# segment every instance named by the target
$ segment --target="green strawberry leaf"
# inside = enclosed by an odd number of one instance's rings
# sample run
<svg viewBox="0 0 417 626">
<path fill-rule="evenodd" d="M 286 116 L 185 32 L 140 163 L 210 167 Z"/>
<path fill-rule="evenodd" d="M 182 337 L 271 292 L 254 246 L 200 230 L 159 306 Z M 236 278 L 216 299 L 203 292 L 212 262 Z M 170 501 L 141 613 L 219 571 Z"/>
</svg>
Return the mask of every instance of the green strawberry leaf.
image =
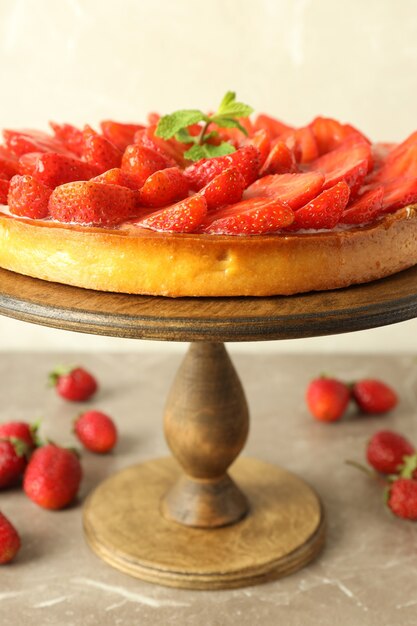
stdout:
<svg viewBox="0 0 417 626">
<path fill-rule="evenodd" d="M 188 159 L 193 161 L 197 161 L 204 158 L 211 158 L 219 156 L 222 156 L 233 153 L 235 149 L 232 145 L 226 142 L 222 142 L 221 144 L 217 146 L 209 144 L 197 145 L 192 146 L 191 148 L 184 153 L 184 157 Z"/>
<path fill-rule="evenodd" d="M 170 114 L 163 116 L 159 121 L 155 131 L 155 135 L 164 139 L 169 139 L 181 130 L 193 124 L 203 121 L 209 121 L 209 117 L 199 110 L 180 110 Z"/>
<path fill-rule="evenodd" d="M 403 463 L 400 467 L 400 477 L 409 479 L 413 477 L 413 473 L 417 468 L 417 454 L 412 455 L 405 455 L 403 458 Z"/>
</svg>

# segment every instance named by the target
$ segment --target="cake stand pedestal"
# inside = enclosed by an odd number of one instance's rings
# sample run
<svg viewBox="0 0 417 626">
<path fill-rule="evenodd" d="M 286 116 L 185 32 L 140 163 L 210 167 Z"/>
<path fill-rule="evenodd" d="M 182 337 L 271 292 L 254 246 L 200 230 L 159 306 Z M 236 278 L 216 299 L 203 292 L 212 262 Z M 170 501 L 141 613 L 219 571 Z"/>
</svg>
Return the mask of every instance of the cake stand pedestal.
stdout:
<svg viewBox="0 0 417 626">
<path fill-rule="evenodd" d="M 141 579 L 166 585 L 194 589 L 214 589 L 239 587 L 284 576 L 302 567 L 315 557 L 323 546 L 325 533 L 324 513 L 318 496 L 302 479 L 278 467 L 252 459 L 238 458 L 248 433 L 249 413 L 241 383 L 224 346 L 225 341 L 248 341 L 304 337 L 345 332 L 390 324 L 417 317 L 417 267 L 371 284 L 342 290 L 287 297 L 259 298 L 191 298 L 173 299 L 95 292 L 42 281 L 0 270 L 0 314 L 31 322 L 68 330 L 114 336 L 191 342 L 168 397 L 165 413 L 165 434 L 174 457 L 153 460 L 124 470 L 104 481 L 88 498 L 84 508 L 84 526 L 88 544 L 104 560 L 116 568 Z"/>
</svg>

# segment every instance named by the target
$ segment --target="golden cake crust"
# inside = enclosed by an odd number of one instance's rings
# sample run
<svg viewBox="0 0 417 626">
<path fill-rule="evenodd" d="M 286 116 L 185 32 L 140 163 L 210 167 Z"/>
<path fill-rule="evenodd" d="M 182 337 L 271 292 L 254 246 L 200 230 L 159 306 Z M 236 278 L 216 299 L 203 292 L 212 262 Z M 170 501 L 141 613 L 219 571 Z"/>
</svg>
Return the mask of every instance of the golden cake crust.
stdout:
<svg viewBox="0 0 417 626">
<path fill-rule="evenodd" d="M 345 230 L 302 234 L 251 236 L 228 236 L 158 233 L 127 224 L 116 230 L 60 224 L 48 221 L 21 219 L 0 213 L 0 267 L 37 278 L 96 290 L 177 297 L 186 296 L 260 296 L 283 295 L 338 288 L 379 279 L 417 264 L 417 205 L 398 210 L 374 224 Z"/>
</svg>

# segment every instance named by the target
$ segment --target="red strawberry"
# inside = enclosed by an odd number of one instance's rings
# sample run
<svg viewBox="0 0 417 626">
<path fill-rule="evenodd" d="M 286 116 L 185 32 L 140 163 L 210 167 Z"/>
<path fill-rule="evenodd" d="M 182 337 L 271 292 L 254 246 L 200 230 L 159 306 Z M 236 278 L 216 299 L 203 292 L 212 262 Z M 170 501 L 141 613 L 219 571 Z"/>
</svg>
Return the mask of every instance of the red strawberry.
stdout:
<svg viewBox="0 0 417 626">
<path fill-rule="evenodd" d="M 117 147 L 117 148 L 123 152 L 128 146 L 134 142 L 135 133 L 145 128 L 144 126 L 136 124 L 122 123 L 109 120 L 105 120 L 100 123 L 101 130 L 105 138 Z"/>
<path fill-rule="evenodd" d="M 90 178 L 90 182 L 99 182 L 107 184 L 116 185 L 127 187 L 133 190 L 138 190 L 138 186 L 136 181 L 130 177 L 127 173 L 119 168 L 112 168 L 101 174 L 91 179 Z"/>
<path fill-rule="evenodd" d="M 25 129 L 23 130 L 12 130 L 4 129 L 3 134 L 6 146 L 11 153 L 19 157 L 27 153 L 36 152 L 52 152 L 70 155 L 68 151 L 63 144 L 54 137 L 41 131 Z"/>
<path fill-rule="evenodd" d="M 2 172 L 2 178 L 9 179 L 15 174 L 19 173 L 19 168 L 18 159 L 8 151 L 5 147 L 0 145 L 0 168 Z"/>
<path fill-rule="evenodd" d="M 341 217 L 340 222 L 348 224 L 358 224 L 370 222 L 382 213 L 384 190 L 383 186 L 378 186 L 373 189 L 371 189 L 360 196 L 346 208 Z"/>
<path fill-rule="evenodd" d="M 51 217 L 61 222 L 85 224 L 90 224 L 98 226 L 114 226 L 125 221 L 135 213 L 136 195 L 134 191 L 122 186 L 90 181 L 84 182 L 79 181 L 65 184 L 58 187 L 53 191 L 49 201 L 49 210 Z"/>
<path fill-rule="evenodd" d="M 52 190 L 48 187 L 29 175 L 15 175 L 10 182 L 7 201 L 11 212 L 15 215 L 29 217 L 35 219 L 41 219 L 47 217 L 49 212 L 48 205 L 49 200 Z"/>
<path fill-rule="evenodd" d="M 319 155 L 318 146 L 314 135 L 312 131 L 309 127 L 303 127 L 290 132 L 289 134 L 285 133 L 282 137 L 286 144 L 293 153 L 297 162 L 303 164 L 315 160 Z"/>
<path fill-rule="evenodd" d="M 25 471 L 23 487 L 26 494 L 31 500 L 43 508 L 55 510 L 61 509 L 69 505 L 77 495 L 82 476 L 82 471 L 79 459 L 73 451 L 58 446 L 54 444 L 49 444 L 35 450 Z"/>
<path fill-rule="evenodd" d="M 255 120 L 254 125 L 254 129 L 259 130 L 263 129 L 267 131 L 272 139 L 278 137 L 284 133 L 293 130 L 292 127 L 289 126 L 272 117 L 265 114 L 259 114 Z"/>
<path fill-rule="evenodd" d="M 404 178 L 400 179 L 396 179 L 382 183 L 384 188 L 383 207 L 383 213 L 392 212 L 403 207 L 417 202 L 417 178 Z"/>
<path fill-rule="evenodd" d="M 306 229 L 331 229 L 338 223 L 349 200 L 350 192 L 349 187 L 343 180 L 334 186 L 322 192 L 315 198 L 295 212 L 295 218 L 292 227 Z"/>
<path fill-rule="evenodd" d="M 15 557 L 21 546 L 21 541 L 18 532 L 8 519 L 0 512 L 0 564 L 5 564 L 11 562 Z"/>
<path fill-rule="evenodd" d="M 32 425 L 25 422 L 9 422 L 0 424 L 0 439 L 8 439 L 15 438 L 25 443 L 29 451 L 35 447 L 37 439 L 36 440 L 37 425 Z"/>
<path fill-rule="evenodd" d="M 309 172 L 311 173 L 272 175 L 266 176 L 258 180 L 245 190 L 244 195 L 245 199 L 260 197 L 267 197 L 279 200 L 287 204 L 294 210 L 298 209 L 318 195 L 322 189 L 324 180 L 324 176 L 318 172 Z"/>
<path fill-rule="evenodd" d="M 414 454 L 415 450 L 414 446 L 403 436 L 392 431 L 378 431 L 373 435 L 368 444 L 366 454 L 369 464 L 376 470 L 384 474 L 393 474 L 397 472 L 404 461 L 404 456 L 408 456 Z"/>
<path fill-rule="evenodd" d="M 211 216 L 211 220 L 207 221 L 203 224 L 202 231 L 211 234 L 246 235 L 260 235 L 275 232 L 289 225 L 294 220 L 294 213 L 288 206 L 277 200 L 269 198 L 253 198 L 255 199 L 245 200 L 236 204 L 221 209 Z"/>
<path fill-rule="evenodd" d="M 298 169 L 294 155 L 288 146 L 282 141 L 277 141 L 271 150 L 261 170 L 261 176 L 276 174 L 293 173 L 298 171 Z"/>
<path fill-rule="evenodd" d="M 77 437 L 84 446 L 84 447 L 93 452 L 100 453 L 107 453 L 113 449 L 117 442 L 117 429 L 112 419 L 107 415 L 101 412 L 92 410 L 82 414 L 75 420 L 75 433 Z"/>
<path fill-rule="evenodd" d="M 371 149 L 369 144 L 365 141 L 346 141 L 338 148 L 329 152 L 309 163 L 309 170 L 322 172 L 325 176 L 324 190 L 343 180 L 352 188 L 357 188 L 363 181 L 368 171 L 371 164 Z"/>
<path fill-rule="evenodd" d="M 348 386 L 339 380 L 332 378 L 320 377 L 322 378 L 315 379 L 308 385 L 306 393 L 306 399 L 307 405 L 311 413 L 318 421 L 331 422 L 340 420 L 347 408 L 350 398 L 350 391 Z"/>
<path fill-rule="evenodd" d="M 134 143 L 142 146 L 156 153 L 164 159 L 165 163 L 165 167 L 171 167 L 178 166 L 185 167 L 186 163 L 186 159 L 182 156 L 187 149 L 187 145 L 179 142 L 173 138 L 168 140 L 163 139 L 155 135 L 156 125 L 152 125 L 142 130 L 136 132 L 134 138 Z"/>
<path fill-rule="evenodd" d="M 155 212 L 143 219 L 137 222 L 137 225 L 154 230 L 164 232 L 172 232 L 189 233 L 195 231 L 203 221 L 207 211 L 207 203 L 201 195 L 197 194 L 175 204 Z"/>
<path fill-rule="evenodd" d="M 258 149 L 251 145 L 247 145 L 228 155 L 206 159 L 202 159 L 186 168 L 184 172 L 190 183 L 192 189 L 199 190 L 210 182 L 216 176 L 226 169 L 233 166 L 236 167 L 243 176 L 248 186 L 256 180 L 259 172 L 260 160 Z"/>
<path fill-rule="evenodd" d="M 49 122 L 50 125 L 54 132 L 55 138 L 63 144 L 65 148 L 79 157 L 81 157 L 83 149 L 83 134 L 81 130 L 69 124 L 58 124 L 54 122 Z"/>
<path fill-rule="evenodd" d="M 56 387 L 57 393 L 66 400 L 73 401 L 84 401 L 90 399 L 96 392 L 98 388 L 98 383 L 93 375 L 83 368 L 79 367 L 72 368 L 60 367 L 54 370 L 49 376 L 49 384 Z"/>
<path fill-rule="evenodd" d="M 175 202 L 183 199 L 188 196 L 189 187 L 187 179 L 178 168 L 174 167 L 157 171 L 149 176 L 146 180 L 139 193 L 139 203 L 144 206 L 151 207 L 159 207 L 166 206 Z"/>
<path fill-rule="evenodd" d="M 83 133 L 83 144 L 82 157 L 86 162 L 95 167 L 101 173 L 113 168 L 120 168 L 123 152 L 104 137 L 95 132 L 91 127 L 85 126 Z"/>
<path fill-rule="evenodd" d="M 316 139 L 320 156 L 337 148 L 348 138 L 354 137 L 360 140 L 368 141 L 362 133 L 350 125 L 342 124 L 336 120 L 330 118 L 316 117 L 310 125 L 310 127 Z"/>
<path fill-rule="evenodd" d="M 9 180 L 7 180 L 0 178 L 0 204 L 7 204 L 7 200 L 8 192 L 10 184 Z"/>
<path fill-rule="evenodd" d="M 262 129 L 257 131 L 250 137 L 244 140 L 242 145 L 253 145 L 258 149 L 259 153 L 259 163 L 262 167 L 267 158 L 271 148 L 271 140 L 268 131 Z"/>
<path fill-rule="evenodd" d="M 200 193 L 205 199 L 207 203 L 207 209 L 210 211 L 225 205 L 232 204 L 240 201 L 246 185 L 245 179 L 236 167 L 232 167 L 225 170 L 212 179 L 201 191 Z"/>
<path fill-rule="evenodd" d="M 401 518 L 416 521 L 417 519 L 417 480 L 406 478 L 399 478 L 392 483 L 388 490 L 387 504 L 394 515 Z"/>
<path fill-rule="evenodd" d="M 0 489 L 16 485 L 19 481 L 26 467 L 26 459 L 25 455 L 28 451 L 26 444 L 18 439 L 14 438 L 8 439 L 0 439 Z"/>
<path fill-rule="evenodd" d="M 136 181 L 139 187 L 141 187 L 149 176 L 159 170 L 165 169 L 168 165 L 166 159 L 156 152 L 141 145 L 134 144 L 127 147 L 123 155 L 121 167 L 130 177 Z"/>
<path fill-rule="evenodd" d="M 364 413 L 375 414 L 386 413 L 395 407 L 398 402 L 398 397 L 395 391 L 385 383 L 379 380 L 373 379 L 363 379 L 354 383 L 352 389 L 352 394 L 353 398 L 359 407 Z"/>
<path fill-rule="evenodd" d="M 56 153 L 51 152 L 47 153 L 31 153 L 23 155 L 20 159 L 19 164 L 21 173 L 31 175 L 45 185 L 51 188 L 70 182 L 82 180 L 88 180 L 99 173 L 97 168 L 76 158 Z"/>
<path fill-rule="evenodd" d="M 371 177 L 373 181 L 387 181 L 402 177 L 417 178 L 417 130 L 402 143 L 398 145 L 392 150 L 390 150 L 382 167 L 377 171 L 375 175 Z"/>
</svg>

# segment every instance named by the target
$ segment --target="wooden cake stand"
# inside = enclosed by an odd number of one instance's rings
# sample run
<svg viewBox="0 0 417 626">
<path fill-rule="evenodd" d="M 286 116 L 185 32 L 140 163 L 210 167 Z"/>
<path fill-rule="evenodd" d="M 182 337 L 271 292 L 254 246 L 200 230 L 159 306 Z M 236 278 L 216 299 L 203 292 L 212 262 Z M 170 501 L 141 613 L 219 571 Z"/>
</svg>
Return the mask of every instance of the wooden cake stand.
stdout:
<svg viewBox="0 0 417 626">
<path fill-rule="evenodd" d="M 128 468 L 104 481 L 88 498 L 84 508 L 84 529 L 89 546 L 107 563 L 138 578 L 170 586 L 197 589 L 231 588 L 253 584 L 286 575 L 302 567 L 315 557 L 323 546 L 325 534 L 324 512 L 316 493 L 300 478 L 273 465 L 246 458 L 236 460 L 245 442 L 248 432 L 249 416 L 243 389 L 223 343 L 227 341 L 248 341 L 305 337 L 346 332 L 395 323 L 417 316 L 417 271 L 416 267 L 392 277 L 365 285 L 342 290 L 287 297 L 255 298 L 189 298 L 175 299 L 96 292 L 42 281 L 0 270 L 0 314 L 30 322 L 73 331 L 122 337 L 192 342 L 168 396 L 165 414 L 165 434 L 174 457 L 155 460 Z"/>
</svg>

